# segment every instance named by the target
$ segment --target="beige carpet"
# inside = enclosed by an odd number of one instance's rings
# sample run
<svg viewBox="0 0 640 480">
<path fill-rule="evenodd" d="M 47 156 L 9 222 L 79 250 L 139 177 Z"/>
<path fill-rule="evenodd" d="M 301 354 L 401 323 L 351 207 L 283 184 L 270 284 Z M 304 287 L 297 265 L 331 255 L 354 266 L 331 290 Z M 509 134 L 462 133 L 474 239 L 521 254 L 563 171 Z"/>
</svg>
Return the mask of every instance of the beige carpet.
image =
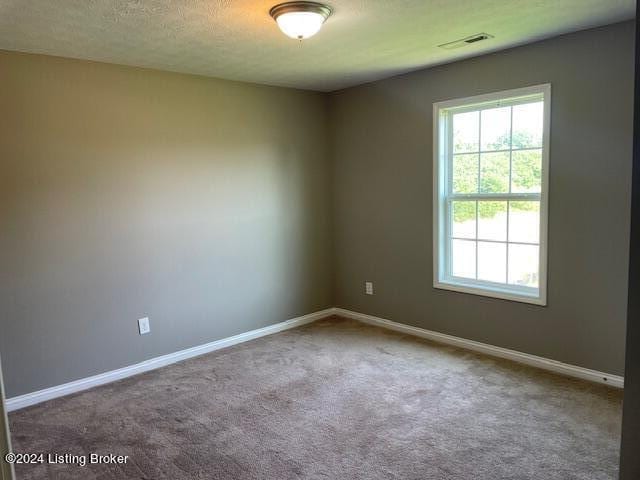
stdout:
<svg viewBox="0 0 640 480">
<path fill-rule="evenodd" d="M 520 479 L 615 479 L 617 471 L 622 392 L 601 386 L 568 379 L 523 366 L 432 343 L 350 321 L 334 318 L 257 340 L 105 386 L 10 414 L 15 452 L 50 452 L 86 455 L 92 453 L 129 455 L 129 462 L 120 466 L 73 466 L 50 465 L 18 466 L 18 479 L 357 479 L 475 480 Z"/>
</svg>

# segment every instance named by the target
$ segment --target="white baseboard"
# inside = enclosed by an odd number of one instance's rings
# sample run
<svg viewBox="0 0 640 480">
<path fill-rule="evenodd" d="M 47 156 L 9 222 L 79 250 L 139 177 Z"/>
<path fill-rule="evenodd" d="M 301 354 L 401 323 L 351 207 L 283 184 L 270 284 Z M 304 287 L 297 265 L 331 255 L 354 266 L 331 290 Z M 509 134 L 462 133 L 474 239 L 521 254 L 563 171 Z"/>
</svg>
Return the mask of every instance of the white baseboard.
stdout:
<svg viewBox="0 0 640 480">
<path fill-rule="evenodd" d="M 624 385 L 624 377 L 584 368 L 537 356 L 436 332 L 391 321 L 386 319 L 339 308 L 331 308 L 205 344 L 147 360 L 136 364 L 38 391 L 6 399 L 6 409 L 10 412 L 52 399 L 81 391 L 169 365 L 181 361 L 251 340 L 307 324 L 332 315 L 337 315 L 380 327 L 450 345 L 513 361 L 571 377 L 608 385 L 622 389 Z"/>
<path fill-rule="evenodd" d="M 403 333 L 431 340 L 440 343 L 454 346 L 513 361 L 571 377 L 608 385 L 618 388 L 624 388 L 624 377 L 596 371 L 537 356 L 478 342 L 436 332 L 395 322 L 382 318 L 364 314 L 336 307 L 333 312 L 337 315 Z"/>
<path fill-rule="evenodd" d="M 162 367 L 181 361 L 254 339 L 304 325 L 335 314 L 335 308 L 327 309 L 247 332 L 151 359 L 132 365 L 34 392 L 6 399 L 6 408 L 9 412 L 33 405 L 52 399 L 81 391 Z"/>
</svg>

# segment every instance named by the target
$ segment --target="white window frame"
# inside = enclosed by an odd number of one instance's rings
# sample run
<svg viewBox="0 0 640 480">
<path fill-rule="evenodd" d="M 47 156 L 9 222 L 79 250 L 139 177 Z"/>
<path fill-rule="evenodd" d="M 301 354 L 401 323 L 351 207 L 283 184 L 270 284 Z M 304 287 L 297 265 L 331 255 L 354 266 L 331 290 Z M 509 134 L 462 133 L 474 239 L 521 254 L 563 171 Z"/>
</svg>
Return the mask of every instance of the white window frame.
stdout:
<svg viewBox="0 0 640 480">
<path fill-rule="evenodd" d="M 433 157 L 433 236 L 434 285 L 435 288 L 545 306 L 547 302 L 547 270 L 549 155 L 551 87 L 550 83 L 435 103 L 433 107 L 434 148 Z M 537 289 L 530 287 L 502 284 L 479 280 L 454 277 L 451 273 L 451 263 L 448 204 L 454 196 L 451 192 L 451 185 L 449 172 L 452 159 L 452 114 L 501 106 L 515 105 L 536 99 L 543 100 L 543 126 L 541 188 L 541 194 L 472 194 L 470 199 L 499 200 L 521 200 L 534 199 L 540 202 L 539 285 Z M 455 194 L 456 199 L 464 198 L 464 194 Z"/>
</svg>

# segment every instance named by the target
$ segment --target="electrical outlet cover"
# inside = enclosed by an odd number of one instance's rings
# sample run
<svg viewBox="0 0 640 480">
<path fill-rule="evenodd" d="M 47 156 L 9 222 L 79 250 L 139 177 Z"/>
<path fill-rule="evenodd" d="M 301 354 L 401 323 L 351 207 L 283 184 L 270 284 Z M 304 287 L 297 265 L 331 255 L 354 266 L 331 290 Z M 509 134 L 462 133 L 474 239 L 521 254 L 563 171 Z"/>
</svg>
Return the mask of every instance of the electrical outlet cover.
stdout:
<svg viewBox="0 0 640 480">
<path fill-rule="evenodd" d="M 139 333 L 142 335 L 146 334 L 150 332 L 150 324 L 149 319 L 150 318 L 146 317 L 138 320 Z"/>
</svg>

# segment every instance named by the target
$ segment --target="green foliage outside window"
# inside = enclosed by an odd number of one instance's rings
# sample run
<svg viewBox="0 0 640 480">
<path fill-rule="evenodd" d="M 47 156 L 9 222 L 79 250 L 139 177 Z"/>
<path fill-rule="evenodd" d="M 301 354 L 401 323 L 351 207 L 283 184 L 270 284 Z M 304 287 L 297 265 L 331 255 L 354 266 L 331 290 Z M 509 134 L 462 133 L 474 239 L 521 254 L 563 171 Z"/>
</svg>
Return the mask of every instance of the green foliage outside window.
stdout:
<svg viewBox="0 0 640 480">
<path fill-rule="evenodd" d="M 509 189 L 509 152 L 497 153 L 483 154 L 483 160 L 480 169 L 480 185 L 478 185 L 478 154 L 471 154 L 455 155 L 453 165 L 453 193 L 461 193 L 476 194 L 479 188 L 481 193 L 507 193 Z M 511 176 L 513 192 L 539 192 L 541 181 L 541 150 L 536 150 L 512 151 L 512 169 Z M 456 202 L 453 214 L 455 223 L 475 220 L 476 214 L 475 202 L 471 201 Z M 478 202 L 478 217 L 484 219 L 492 218 L 501 213 L 506 213 L 506 202 Z M 514 149 L 524 148 L 539 147 L 528 132 L 514 132 L 512 140 Z M 511 208 L 518 211 L 536 211 L 539 207 L 538 202 L 511 202 Z M 489 149 L 496 149 L 508 142 L 508 135 L 497 139 L 495 143 L 489 145 Z M 456 150 L 468 151 L 476 146 L 456 144 Z"/>
</svg>

